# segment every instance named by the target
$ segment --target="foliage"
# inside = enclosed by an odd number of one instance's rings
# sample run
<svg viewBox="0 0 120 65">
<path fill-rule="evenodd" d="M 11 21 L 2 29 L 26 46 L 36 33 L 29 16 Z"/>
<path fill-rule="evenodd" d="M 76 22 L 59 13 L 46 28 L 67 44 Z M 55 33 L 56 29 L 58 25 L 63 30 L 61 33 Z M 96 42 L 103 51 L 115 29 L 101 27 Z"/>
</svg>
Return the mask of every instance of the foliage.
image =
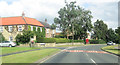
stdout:
<svg viewBox="0 0 120 65">
<path fill-rule="evenodd" d="M 102 40 L 89 40 L 90 44 L 105 44 L 106 42 Z"/>
<path fill-rule="evenodd" d="M 116 30 L 115 28 L 116 36 L 115 42 L 120 44 L 120 28 L 119 26 Z"/>
<path fill-rule="evenodd" d="M 63 38 L 54 38 L 56 43 L 69 43 L 71 41 L 69 39 Z"/>
<path fill-rule="evenodd" d="M 93 38 L 96 39 L 97 37 L 98 40 L 101 39 L 105 41 L 107 41 L 107 35 L 106 37 L 108 28 L 107 25 L 101 20 L 97 20 L 94 24 L 93 32 L 94 30 Z"/>
<path fill-rule="evenodd" d="M 57 26 L 53 23 L 51 26 L 51 29 L 56 29 Z"/>
<path fill-rule="evenodd" d="M 58 11 L 59 17 L 54 18 L 54 22 L 59 25 L 56 26 L 58 26 L 60 30 L 64 33 L 64 36 L 66 36 L 71 33 L 72 33 L 73 38 L 74 40 L 74 36 L 77 38 L 86 38 L 87 36 L 86 32 L 88 31 L 86 30 L 91 31 L 92 26 L 91 22 L 92 14 L 91 16 L 91 11 L 87 10 L 84 9 L 79 6 L 75 5 L 76 2 L 70 2 L 70 4 L 66 3 L 66 7 L 65 5 L 64 7 L 59 10 L 61 11 Z"/>
<path fill-rule="evenodd" d="M 55 39 L 53 38 L 49 38 L 37 37 L 37 42 L 40 43 L 54 43 L 55 41 Z"/>
<path fill-rule="evenodd" d="M 84 42 L 84 40 L 71 40 L 71 42 Z"/>
<path fill-rule="evenodd" d="M 37 42 L 40 43 L 64 43 L 77 42 L 83 42 L 83 40 L 73 40 L 73 41 L 69 39 L 63 38 L 47 38 L 39 37 L 38 39 L 37 37 Z"/>
<path fill-rule="evenodd" d="M 0 34 L 0 42 L 5 41 L 5 38 L 2 34 L 1 32 Z"/>
<path fill-rule="evenodd" d="M 31 37 L 34 36 L 34 33 L 30 31 L 26 31 L 24 30 L 22 35 L 20 34 L 17 35 L 15 39 L 16 39 L 16 43 L 21 43 L 22 44 L 29 43 Z"/>
<path fill-rule="evenodd" d="M 113 31 L 111 27 L 107 32 L 107 42 L 111 41 L 115 42 L 116 38 L 116 34 L 114 30 Z"/>
</svg>

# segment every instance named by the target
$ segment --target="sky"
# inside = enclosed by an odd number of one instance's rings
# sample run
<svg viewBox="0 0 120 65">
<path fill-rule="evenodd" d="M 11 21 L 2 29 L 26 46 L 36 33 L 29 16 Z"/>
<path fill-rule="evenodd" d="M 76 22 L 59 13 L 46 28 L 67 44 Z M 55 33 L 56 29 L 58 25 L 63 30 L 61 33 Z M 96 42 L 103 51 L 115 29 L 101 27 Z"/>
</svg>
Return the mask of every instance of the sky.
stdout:
<svg viewBox="0 0 120 65">
<path fill-rule="evenodd" d="M 59 16 L 58 13 L 59 10 L 65 6 L 65 0 L 0 0 L 0 16 L 3 17 L 8 17 L 21 16 L 22 14 L 22 12 L 24 12 L 26 17 L 29 17 L 34 18 L 40 21 L 42 21 L 43 21 L 43 23 L 46 18 L 49 24 L 55 23 L 54 22 L 54 18 Z M 116 29 L 118 26 L 118 1 L 120 0 L 66 0 L 69 4 L 71 1 L 75 1 L 77 2 L 76 5 L 78 5 L 83 8 L 87 10 L 90 10 L 92 13 L 93 18 L 92 19 L 92 24 L 98 19 L 103 20 L 108 26 L 108 28 L 111 28 Z"/>
</svg>

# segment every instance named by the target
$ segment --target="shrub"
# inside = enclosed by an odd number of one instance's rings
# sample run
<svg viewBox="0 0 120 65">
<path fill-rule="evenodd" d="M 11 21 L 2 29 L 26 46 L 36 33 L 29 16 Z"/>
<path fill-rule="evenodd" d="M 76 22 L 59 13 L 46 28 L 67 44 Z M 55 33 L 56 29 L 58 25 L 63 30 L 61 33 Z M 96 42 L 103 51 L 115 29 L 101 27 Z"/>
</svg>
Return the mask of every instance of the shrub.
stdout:
<svg viewBox="0 0 120 65">
<path fill-rule="evenodd" d="M 55 41 L 55 39 L 53 38 L 48 38 L 38 37 L 37 40 L 38 43 L 54 43 Z"/>
<path fill-rule="evenodd" d="M 71 41 L 69 39 L 63 38 L 54 38 L 57 44 L 58 43 L 69 43 Z"/>
<path fill-rule="evenodd" d="M 84 42 L 84 40 L 73 40 L 73 42 Z M 72 40 L 71 41 L 72 43 Z"/>
<path fill-rule="evenodd" d="M 2 34 L 1 32 L 0 34 L 0 42 L 5 41 L 5 38 Z"/>
<path fill-rule="evenodd" d="M 90 40 L 90 42 L 89 40 L 90 44 L 105 44 L 105 41 L 101 40 Z"/>
</svg>

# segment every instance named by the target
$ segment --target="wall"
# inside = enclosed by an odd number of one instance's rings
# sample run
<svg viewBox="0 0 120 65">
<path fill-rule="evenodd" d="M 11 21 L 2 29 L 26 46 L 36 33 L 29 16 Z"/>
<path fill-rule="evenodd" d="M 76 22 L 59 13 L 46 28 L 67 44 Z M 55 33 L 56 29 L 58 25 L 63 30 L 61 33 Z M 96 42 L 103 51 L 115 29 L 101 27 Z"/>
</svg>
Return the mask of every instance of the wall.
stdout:
<svg viewBox="0 0 120 65">
<path fill-rule="evenodd" d="M 49 28 L 46 28 L 46 36 L 44 37 L 49 38 L 53 38 L 53 30 Z M 55 28 L 54 31 L 54 37 L 56 33 L 56 32 Z M 49 33 L 47 33 L 47 30 L 49 30 Z"/>
<path fill-rule="evenodd" d="M 13 32 L 8 32 L 5 28 L 5 26 L 3 26 L 3 32 L 2 33 L 6 40 L 9 40 L 9 37 L 12 36 L 13 37 L 13 41 L 15 41 L 15 36 L 16 38 L 17 34 L 22 34 L 22 32 L 18 31 L 16 26 L 18 25 L 13 25 L 13 28 L 14 26 Z M 25 25 L 22 25 L 22 29 L 26 28 L 25 27 Z"/>
</svg>

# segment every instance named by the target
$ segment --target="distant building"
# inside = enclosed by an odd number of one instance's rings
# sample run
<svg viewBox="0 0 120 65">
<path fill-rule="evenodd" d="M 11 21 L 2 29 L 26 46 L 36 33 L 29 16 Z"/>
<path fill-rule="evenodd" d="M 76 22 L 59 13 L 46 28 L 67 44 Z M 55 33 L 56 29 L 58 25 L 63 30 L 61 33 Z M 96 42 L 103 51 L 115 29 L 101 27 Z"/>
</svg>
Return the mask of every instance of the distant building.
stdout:
<svg viewBox="0 0 120 65">
<path fill-rule="evenodd" d="M 45 22 L 39 22 L 44 25 L 46 33 L 45 37 L 47 38 L 51 38 L 55 37 L 56 31 L 56 29 L 52 29 L 51 27 L 52 26 L 47 23 L 47 19 L 45 19 Z"/>
</svg>

